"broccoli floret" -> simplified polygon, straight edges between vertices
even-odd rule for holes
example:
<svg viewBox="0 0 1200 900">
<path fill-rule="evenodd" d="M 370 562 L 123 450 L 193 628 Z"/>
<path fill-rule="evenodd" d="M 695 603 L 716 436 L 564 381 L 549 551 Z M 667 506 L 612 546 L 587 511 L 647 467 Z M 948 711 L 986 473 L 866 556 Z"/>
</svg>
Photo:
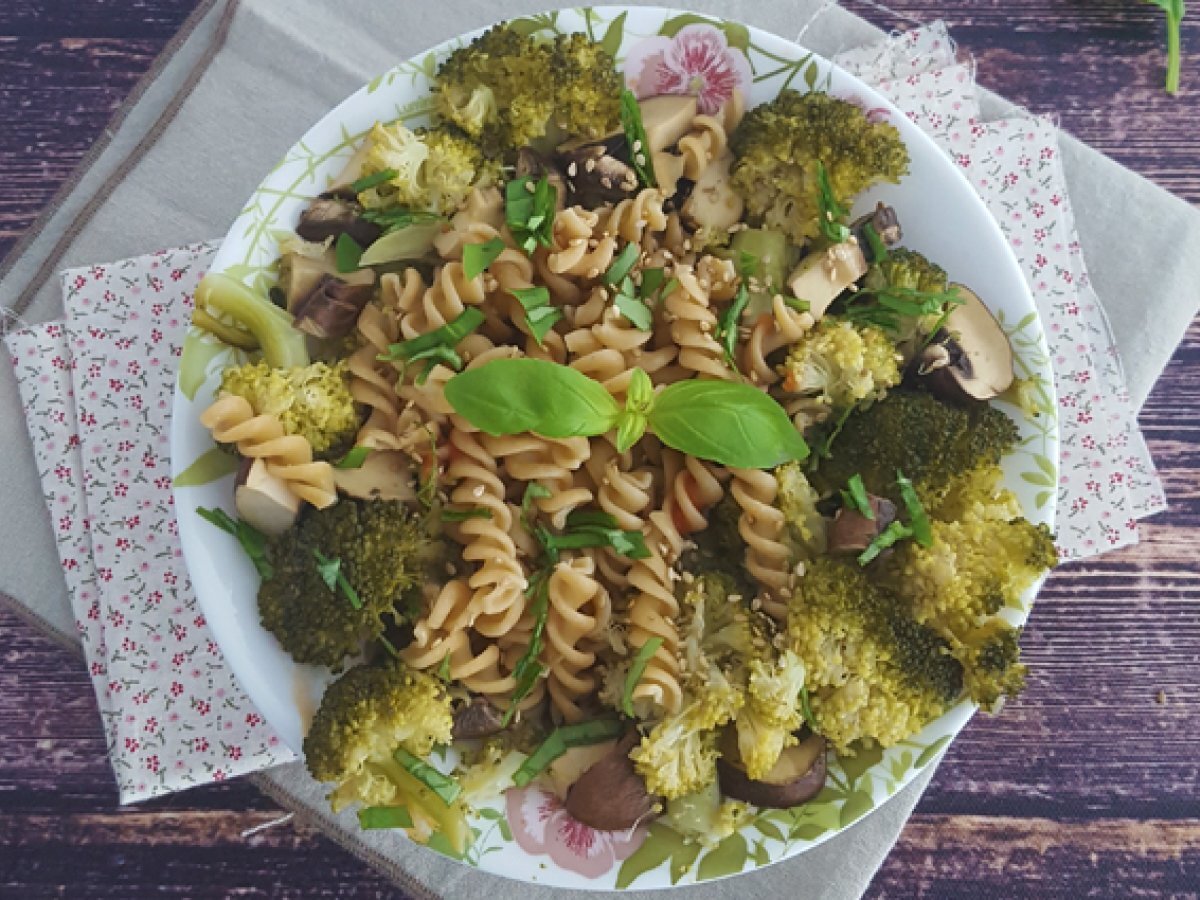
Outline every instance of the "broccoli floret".
<svg viewBox="0 0 1200 900">
<path fill-rule="evenodd" d="M 416 757 L 427 757 L 435 745 L 450 743 L 452 727 L 451 698 L 440 681 L 429 675 L 412 670 L 397 661 L 381 666 L 361 666 L 349 670 L 327 688 L 303 744 L 306 765 L 315 779 L 335 784 L 329 799 L 335 812 L 356 803 L 366 806 L 402 806 L 409 812 L 417 839 L 438 832 L 460 853 L 469 834 L 465 807 L 460 800 L 449 806 L 394 758 L 399 747 Z"/>
<path fill-rule="evenodd" d="M 660 721 L 629 754 L 651 793 L 670 800 L 698 791 L 714 782 L 717 776 L 716 771 L 718 728 L 733 719 L 744 700 L 742 691 L 729 682 L 718 667 L 712 666 L 703 689 L 688 700 L 680 711 Z"/>
<path fill-rule="evenodd" d="M 1017 427 L 1005 413 L 985 403 L 961 408 L 943 402 L 925 392 L 893 389 L 880 401 L 849 415 L 832 445 L 829 457 L 822 461 L 810 480 L 823 496 L 842 488 L 853 475 L 860 474 L 868 492 L 903 504 L 895 479 L 898 469 L 911 479 L 922 502 L 929 508 L 937 505 L 952 492 L 956 483 L 981 467 L 994 465 L 1017 443 Z"/>
<path fill-rule="evenodd" d="M 212 334 L 226 343 L 248 350 L 261 348 L 265 362 L 271 367 L 286 368 L 307 366 L 310 361 L 305 335 L 294 327 L 291 314 L 277 306 L 266 297 L 258 294 L 241 282 L 225 274 L 208 273 L 196 288 L 192 324 Z M 235 324 L 230 323 L 216 316 L 224 316 Z"/>
<path fill-rule="evenodd" d="M 242 397 L 250 404 L 256 415 L 270 415 L 278 418 L 287 434 L 305 437 L 316 454 L 343 447 L 353 441 L 359 425 L 358 411 L 349 386 L 349 375 L 345 360 L 331 365 L 319 361 L 303 367 L 275 368 L 262 361 L 227 368 L 222 372 L 221 392 Z"/>
<path fill-rule="evenodd" d="M 748 823 L 753 816 L 753 809 L 745 802 L 723 799 L 717 782 L 712 782 L 705 788 L 670 801 L 666 805 L 664 821 L 687 841 L 697 843 L 707 847 L 713 847 Z"/>
<path fill-rule="evenodd" d="M 343 499 L 327 509 L 308 511 L 294 528 L 271 542 L 267 553 L 276 574 L 262 583 L 257 597 L 262 624 L 297 662 L 338 668 L 348 656 L 360 653 L 366 643 L 381 638 L 389 621 L 399 621 L 411 590 L 418 580 L 430 542 L 420 523 L 400 501 Z M 337 579 L 332 589 L 326 579 L 331 573 L 331 564 L 337 564 Z M 348 594 L 346 584 L 354 592 L 358 606 Z"/>
<path fill-rule="evenodd" d="M 905 248 L 893 248 L 887 257 L 872 264 L 863 281 L 862 290 L 845 298 L 838 308 L 857 321 L 869 321 L 886 328 L 906 360 L 912 356 L 928 335 L 934 331 L 949 308 L 949 298 L 944 296 L 948 288 L 948 277 L 943 269 L 918 252 Z M 879 298 L 889 296 L 889 291 L 891 298 L 909 307 L 920 307 L 921 313 L 911 313 L 896 304 L 886 305 Z"/>
<path fill-rule="evenodd" d="M 888 257 L 873 264 L 869 270 L 863 285 L 870 289 L 893 288 L 931 293 L 942 293 L 948 288 L 948 277 L 943 269 L 916 251 L 906 248 L 894 248 L 889 251 Z"/>
<path fill-rule="evenodd" d="M 731 137 L 730 145 L 736 158 L 732 171 L 732 182 L 746 200 L 746 208 L 754 223 L 785 231 L 797 244 L 818 235 L 821 210 L 818 162 L 824 164 L 834 196 L 841 206 L 848 206 L 855 195 L 879 181 L 897 182 L 908 171 L 909 155 L 896 127 L 884 122 L 871 122 L 860 107 L 820 92 L 802 94 L 786 89 L 773 100 L 749 111 Z"/>
<path fill-rule="evenodd" d="M 786 650 L 773 663 L 758 657 L 750 661 L 746 701 L 737 714 L 735 724 L 739 755 L 750 779 L 761 780 L 777 762 L 784 749 L 799 742 L 794 733 L 803 725 L 801 694 L 805 686 L 805 665 L 793 651 Z"/>
<path fill-rule="evenodd" d="M 822 421 L 834 411 L 883 397 L 889 389 L 900 382 L 899 356 L 891 339 L 880 329 L 870 325 L 859 325 L 826 317 L 793 345 L 782 368 L 784 390 L 811 404 L 811 411 L 805 408 L 806 418 L 811 423 Z"/>
<path fill-rule="evenodd" d="M 952 642 L 953 651 L 964 667 L 965 685 L 968 695 L 985 710 L 994 711 L 999 705 L 1002 698 L 1016 696 L 1024 688 L 1027 669 L 1020 661 L 1019 637 L 1021 631 L 997 616 Z"/>
<path fill-rule="evenodd" d="M 697 575 L 684 593 L 682 601 L 682 624 L 680 629 L 684 668 L 690 680 L 689 687 L 701 688 L 714 667 L 720 668 L 731 683 L 743 687 L 746 680 L 746 662 L 763 654 L 769 647 L 768 635 L 770 626 L 764 614 L 749 608 L 748 603 L 753 594 L 746 592 L 737 579 L 726 573 L 711 571 Z"/>
<path fill-rule="evenodd" d="M 820 497 L 810 483 L 797 461 L 778 467 L 775 472 L 778 488 L 776 503 L 785 516 L 786 528 L 783 536 L 797 559 L 808 560 L 825 553 L 827 546 L 827 522 L 816 507 Z"/>
<path fill-rule="evenodd" d="M 400 205 L 449 215 L 459 207 L 474 186 L 490 184 L 498 178 L 499 170 L 496 164 L 486 159 L 479 147 L 461 132 L 451 127 L 415 132 L 398 123 L 387 125 L 376 123 L 367 139 L 367 156 L 363 168 L 364 177 L 390 169 L 397 174 L 385 182 L 360 192 L 357 199 L 368 210 Z"/>
<path fill-rule="evenodd" d="M 811 705 L 818 729 L 841 753 L 856 741 L 867 739 L 886 747 L 914 733 L 947 709 L 961 693 L 963 684 L 962 666 L 949 652 L 949 643 L 933 630 L 911 618 L 902 599 L 873 583 L 855 561 L 823 556 L 810 562 L 788 606 L 788 637 L 791 648 L 804 663 Z"/>
<path fill-rule="evenodd" d="M 550 126 L 595 139 L 618 129 L 621 82 L 611 57 L 583 35 L 560 35 L 552 42 L 540 42 L 498 25 L 450 55 L 436 73 L 434 91 L 439 115 L 469 134 L 490 158 L 510 154 L 545 135 Z"/>
</svg>

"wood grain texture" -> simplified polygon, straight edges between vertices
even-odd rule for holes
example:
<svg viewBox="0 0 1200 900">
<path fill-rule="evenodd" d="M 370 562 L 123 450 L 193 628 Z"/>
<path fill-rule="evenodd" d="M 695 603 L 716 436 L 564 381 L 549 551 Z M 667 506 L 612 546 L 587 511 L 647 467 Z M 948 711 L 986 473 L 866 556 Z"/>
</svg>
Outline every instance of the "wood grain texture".
<svg viewBox="0 0 1200 900">
<path fill-rule="evenodd" d="M 1023 641 L 1032 672 L 1028 691 L 996 718 L 980 716 L 962 733 L 870 890 L 871 898 L 1192 897 L 1200 895 L 1200 703 L 1200 557 L 1195 551 L 1200 499 L 1200 324 L 1194 324 L 1144 409 L 1141 420 L 1163 477 L 1172 508 L 1143 526 L 1141 545 L 1055 572 L 1039 600 Z M 0 897 L 398 897 L 381 876 L 310 829 L 289 822 L 245 839 L 242 832 L 278 818 L 278 807 L 244 782 L 205 787 L 126 810 L 119 809 L 89 682 L 76 658 L 0 611 Z M 1200 117 L 1200 15 L 1185 22 L 1184 94 L 1174 100 L 1163 95 L 1162 15 L 1149 4 L 1124 0 L 896 0 L 890 5 L 914 19 L 946 18 L 962 48 L 977 57 L 980 81 L 1034 111 L 1056 114 L 1066 129 L 1187 200 L 1200 203 L 1200 164 L 1194 124 Z M 105 126 L 109 117 L 194 7 L 194 0 L 11 0 L 0 4 L 0 242 L 4 252 L 26 228 Z M 901 21 L 855 0 L 844 5 L 886 28 Z"/>
</svg>

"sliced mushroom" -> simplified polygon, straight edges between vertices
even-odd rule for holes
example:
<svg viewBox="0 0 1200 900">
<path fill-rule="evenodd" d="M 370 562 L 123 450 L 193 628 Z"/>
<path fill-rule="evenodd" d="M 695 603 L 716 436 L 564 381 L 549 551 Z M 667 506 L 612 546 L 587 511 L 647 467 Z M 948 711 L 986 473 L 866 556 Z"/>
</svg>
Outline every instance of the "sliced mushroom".
<svg viewBox="0 0 1200 900">
<path fill-rule="evenodd" d="M 264 534 L 271 536 L 282 534 L 294 525 L 299 512 L 300 500 L 289 487 L 286 481 L 271 473 L 262 457 L 245 464 L 239 472 L 235 488 L 235 506 L 240 518 Z"/>
<path fill-rule="evenodd" d="M 562 172 L 556 165 L 536 150 L 530 147 L 525 147 L 518 151 L 515 173 L 518 177 L 525 177 L 532 176 L 538 178 L 545 175 L 548 181 L 556 189 L 556 211 L 560 211 L 566 207 L 568 188 Z"/>
<path fill-rule="evenodd" d="M 661 95 L 638 101 L 643 125 L 650 151 L 655 153 L 673 146 L 688 132 L 697 114 L 697 98 L 691 95 Z"/>
<path fill-rule="evenodd" d="M 435 257 L 434 248 L 434 240 L 442 232 L 444 223 L 440 221 L 415 222 L 384 235 L 369 245 L 360 258 L 358 265 L 387 267 L 397 264 L 405 266 L 415 261 L 429 260 Z"/>
<path fill-rule="evenodd" d="M 664 151 L 656 151 L 651 153 L 656 184 L 666 198 L 671 198 L 678 192 L 685 165 L 683 157 Z"/>
<path fill-rule="evenodd" d="M 565 799 L 571 788 L 586 770 L 605 757 L 616 745 L 616 739 L 595 744 L 570 748 L 551 763 L 547 770 L 548 779 L 558 797 Z"/>
<path fill-rule="evenodd" d="M 415 499 L 412 469 L 407 455 L 398 451 L 376 450 L 367 454 L 361 466 L 354 468 L 335 468 L 333 473 L 336 486 L 341 493 L 361 499 L 373 499 L 410 501 Z"/>
<path fill-rule="evenodd" d="M 373 294 L 375 277 L 371 270 L 364 269 L 346 276 L 323 275 L 312 292 L 297 303 L 293 311 L 295 328 L 320 339 L 339 338 L 349 334 L 354 327 L 360 313 Z"/>
<path fill-rule="evenodd" d="M 868 494 L 868 499 L 874 518 L 870 520 L 855 508 L 844 506 L 838 510 L 832 523 L 828 530 L 828 550 L 829 554 L 844 553 L 860 553 L 867 548 L 876 537 L 895 520 L 897 511 L 894 503 L 886 498 Z"/>
<path fill-rule="evenodd" d="M 287 310 L 294 313 L 299 303 L 314 291 L 324 276 L 336 276 L 336 267 L 331 258 L 319 258 L 295 252 L 282 254 L 280 261 L 278 288 L 282 290 Z"/>
<path fill-rule="evenodd" d="M 694 228 L 702 228 L 717 232 L 724 232 L 741 220 L 744 204 L 740 194 L 733 188 L 729 173 L 733 160 L 732 153 L 727 150 L 712 160 L 699 175 L 689 197 L 683 204 L 680 211 L 684 222 Z"/>
<path fill-rule="evenodd" d="M 874 211 L 859 218 L 850 227 L 869 262 L 876 262 L 871 244 L 865 235 L 865 226 L 870 225 L 883 243 L 887 247 L 897 245 L 903 236 L 898 218 L 894 209 L 880 201 Z"/>
<path fill-rule="evenodd" d="M 763 807 L 788 808 L 804 803 L 816 796 L 826 782 L 826 742 L 820 735 L 810 735 L 798 744 L 784 749 L 774 767 L 760 780 L 749 779 L 736 754 L 736 741 L 722 740 L 722 754 L 717 763 L 720 786 L 723 793 L 732 798 Z M 726 751 L 731 742 L 733 746 L 733 755 Z"/>
<path fill-rule="evenodd" d="M 610 749 L 608 753 L 584 772 L 569 790 L 565 802 L 566 811 L 577 820 L 595 829 L 607 831 L 624 830 L 632 828 L 652 814 L 656 805 L 656 798 L 648 792 L 644 781 L 629 757 L 629 752 L 639 739 L 638 732 L 632 728 Z"/>
<path fill-rule="evenodd" d="M 794 297 L 808 302 L 810 315 L 819 320 L 839 295 L 867 273 L 868 265 L 862 250 L 857 241 L 852 238 L 819 251 L 814 251 L 801 260 L 788 279 L 788 285 Z"/>
<path fill-rule="evenodd" d="M 362 218 L 362 209 L 356 202 L 331 197 L 314 199 L 303 213 L 295 231 L 306 240 L 320 242 L 332 237 L 336 238 L 346 233 L 361 246 L 367 246 L 375 242 L 381 234 L 381 227 Z"/>
<path fill-rule="evenodd" d="M 458 707 L 453 714 L 452 737 L 456 740 L 488 737 L 499 732 L 503 729 L 501 712 L 483 697 L 475 697 L 469 702 Z"/>
<path fill-rule="evenodd" d="M 961 284 L 952 285 L 963 302 L 952 309 L 944 324 L 947 335 L 943 342 L 930 344 L 922 354 L 918 371 L 923 374 L 933 392 L 944 399 L 966 402 L 972 400 L 987 400 L 997 396 L 1009 388 L 1014 380 L 1013 355 L 1009 340 L 999 323 L 976 294 Z"/>
<path fill-rule="evenodd" d="M 627 161 L 628 149 L 625 137 L 621 132 L 597 141 L 580 144 L 567 144 L 559 148 L 557 163 L 565 175 L 571 203 L 593 208 L 622 200 L 635 194 L 639 183 L 637 173 Z"/>
</svg>

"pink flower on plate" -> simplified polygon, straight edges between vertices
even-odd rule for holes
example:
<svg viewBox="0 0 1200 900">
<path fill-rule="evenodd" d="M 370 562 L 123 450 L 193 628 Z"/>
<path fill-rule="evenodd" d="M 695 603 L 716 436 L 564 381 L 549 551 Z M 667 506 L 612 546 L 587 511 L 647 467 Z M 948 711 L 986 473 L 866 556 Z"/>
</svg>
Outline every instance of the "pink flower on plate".
<svg viewBox="0 0 1200 900">
<path fill-rule="evenodd" d="M 668 94 L 679 95 L 690 94 L 697 97 L 699 111 L 708 114 L 717 112 L 737 88 L 747 95 L 752 79 L 752 72 L 747 58 L 740 50 L 730 47 L 723 32 L 714 26 L 703 24 L 692 24 L 681 28 L 673 38 L 659 36 L 646 39 L 634 45 L 625 62 L 626 77 L 630 88 L 640 98 Z"/>
<path fill-rule="evenodd" d="M 531 854 L 545 854 L 562 867 L 590 878 L 596 878 L 611 870 L 616 863 L 629 857 L 645 841 L 646 829 L 643 825 L 627 831 L 599 831 L 579 822 L 569 815 L 556 795 L 533 785 L 525 788 L 511 788 L 505 794 L 507 818 L 517 844 Z"/>
</svg>

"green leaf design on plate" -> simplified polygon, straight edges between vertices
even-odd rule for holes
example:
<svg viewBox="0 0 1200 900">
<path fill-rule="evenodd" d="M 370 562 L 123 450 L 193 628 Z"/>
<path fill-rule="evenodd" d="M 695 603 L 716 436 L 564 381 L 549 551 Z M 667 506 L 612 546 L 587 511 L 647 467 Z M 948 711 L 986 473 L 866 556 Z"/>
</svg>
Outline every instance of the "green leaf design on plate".
<svg viewBox="0 0 1200 900">
<path fill-rule="evenodd" d="M 216 358 L 231 352 L 231 348 L 197 330 L 191 330 L 185 338 L 180 362 L 179 383 L 181 391 L 187 399 L 194 400 L 197 392 L 206 380 L 209 366 Z"/>
<path fill-rule="evenodd" d="M 670 875 L 672 884 L 676 884 L 691 867 L 702 848 L 699 844 L 685 842 L 680 834 L 664 824 L 656 822 L 649 826 L 647 837 L 641 846 L 623 862 L 617 876 L 615 888 L 622 889 L 627 888 L 640 876 L 657 868 L 665 862 L 670 861 Z"/>
<path fill-rule="evenodd" d="M 1036 507 L 1039 509 L 1043 508 L 1053 496 L 1053 492 L 1049 491 L 1042 491 L 1037 493 L 1035 500 Z"/>
<path fill-rule="evenodd" d="M 618 55 L 623 39 L 625 22 L 627 18 L 627 12 L 621 12 L 610 24 L 600 42 L 602 49 L 614 58 Z"/>
<path fill-rule="evenodd" d="M 1042 472 L 1024 472 L 1020 474 L 1021 479 L 1033 485 L 1045 487 L 1053 487 L 1055 483 L 1053 477 Z"/>
<path fill-rule="evenodd" d="M 952 735 L 944 735 L 926 747 L 917 758 L 914 767 L 919 770 L 926 766 L 952 739 Z"/>
<path fill-rule="evenodd" d="M 839 820 L 839 824 L 843 829 L 874 808 L 874 799 L 869 790 L 857 790 L 850 795 L 842 806 Z"/>
<path fill-rule="evenodd" d="M 425 845 L 431 849 L 453 859 L 470 862 L 464 853 L 461 853 L 456 850 L 445 835 L 439 832 L 434 832 L 430 836 Z"/>
<path fill-rule="evenodd" d="M 174 479 L 174 487 L 195 487 L 211 483 L 235 472 L 239 464 L 234 455 L 215 446 L 199 456 L 199 457 Z"/>
<path fill-rule="evenodd" d="M 838 759 L 841 767 L 848 779 L 850 788 L 855 788 L 864 774 L 882 760 L 885 751 L 881 747 L 875 745 L 870 747 L 854 746 L 855 756 L 839 756 Z"/>
<path fill-rule="evenodd" d="M 913 756 L 911 752 L 906 750 L 901 753 L 891 761 L 890 770 L 893 791 L 897 785 L 912 767 Z"/>
<path fill-rule="evenodd" d="M 820 69 L 819 65 L 814 58 L 805 68 L 803 74 L 803 80 L 810 91 L 814 89 L 819 77 Z"/>
<path fill-rule="evenodd" d="M 1037 466 L 1050 477 L 1054 477 L 1056 473 L 1054 465 L 1049 458 L 1041 454 L 1033 454 L 1033 458 Z"/>
<path fill-rule="evenodd" d="M 716 847 L 702 858 L 697 870 L 697 880 L 702 881 L 734 874 L 741 871 L 745 867 L 748 850 L 746 839 L 739 833 L 734 833 L 720 842 Z"/>
<path fill-rule="evenodd" d="M 767 817 L 760 815 L 753 822 L 754 827 L 764 835 L 770 838 L 781 841 L 785 839 L 784 835 L 780 828 Z"/>
<path fill-rule="evenodd" d="M 659 29 L 659 34 L 668 37 L 673 37 L 686 26 L 694 24 L 705 24 L 714 26 L 723 32 L 729 45 L 745 53 L 751 44 L 748 29 L 739 23 L 718 21 L 700 15 L 688 13 L 668 18 Z"/>
</svg>

